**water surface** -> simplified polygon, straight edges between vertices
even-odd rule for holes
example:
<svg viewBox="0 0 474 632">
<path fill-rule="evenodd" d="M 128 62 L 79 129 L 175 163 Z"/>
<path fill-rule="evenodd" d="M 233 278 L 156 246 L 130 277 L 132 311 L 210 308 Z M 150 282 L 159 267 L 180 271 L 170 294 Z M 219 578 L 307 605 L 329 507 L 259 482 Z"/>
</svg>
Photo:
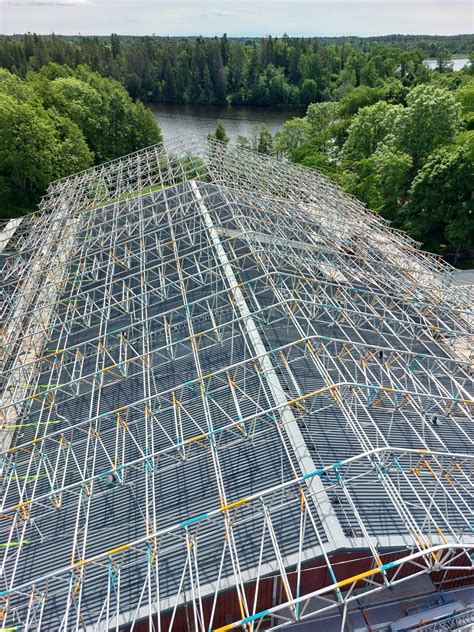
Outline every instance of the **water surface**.
<svg viewBox="0 0 474 632">
<path fill-rule="evenodd" d="M 470 60 L 466 58 L 461 58 L 457 59 L 452 59 L 451 62 L 454 71 L 459 71 L 470 63 Z M 424 63 L 430 68 L 433 69 L 437 67 L 437 59 L 426 59 Z"/>
<path fill-rule="evenodd" d="M 249 106 L 220 106 L 198 105 L 160 104 L 151 104 L 149 105 L 163 133 L 164 140 L 168 141 L 177 136 L 204 135 L 215 131 L 219 119 L 223 120 L 228 135 L 231 141 L 235 143 L 239 135 L 252 137 L 255 125 L 266 124 L 273 135 L 282 128 L 285 121 L 297 116 L 304 116 L 304 109 L 255 107 Z M 469 63 L 469 59 L 465 58 L 452 59 L 453 70 L 459 70 Z M 436 59 L 426 59 L 425 64 L 431 68 L 435 68 L 437 64 Z"/>
<path fill-rule="evenodd" d="M 161 104 L 151 104 L 150 107 L 163 133 L 164 140 L 168 141 L 175 137 L 183 135 L 206 135 L 210 132 L 214 132 L 219 119 L 223 120 L 227 134 L 232 142 L 236 142 L 238 135 L 251 137 L 253 133 L 253 126 L 265 123 L 273 135 L 281 129 L 285 121 L 294 117 L 304 115 L 304 110 L 281 108 L 271 108 L 240 106 L 229 107 L 221 106 L 193 105 Z"/>
</svg>

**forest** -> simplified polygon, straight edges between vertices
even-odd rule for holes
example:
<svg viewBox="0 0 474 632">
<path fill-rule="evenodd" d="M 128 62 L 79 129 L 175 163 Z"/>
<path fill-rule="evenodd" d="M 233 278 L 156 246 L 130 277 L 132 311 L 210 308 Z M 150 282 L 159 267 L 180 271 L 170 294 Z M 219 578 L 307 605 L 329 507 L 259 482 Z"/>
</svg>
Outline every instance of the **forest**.
<svg viewBox="0 0 474 632">
<path fill-rule="evenodd" d="M 372 87 L 396 77 L 407 85 L 427 80 L 428 72 L 422 61 L 428 57 L 435 56 L 441 69 L 447 67 L 452 54 L 467 54 L 474 49 L 474 37 L 467 35 L 452 37 L 426 37 L 392 36 L 384 38 L 312 38 L 268 37 L 257 40 L 251 39 L 207 38 L 122 37 L 112 33 L 110 38 L 85 37 L 71 38 L 27 34 L 17 37 L 0 39 L 0 66 L 24 78 L 30 70 L 37 71 L 51 62 L 74 68 L 84 64 L 104 76 L 112 78 L 123 84 L 131 96 L 149 102 L 216 104 L 305 107 L 312 102 L 339 99 L 351 88 L 361 85 Z"/>
<path fill-rule="evenodd" d="M 471 264 L 474 245 L 474 63 L 472 35 L 443 38 L 392 36 L 385 38 L 330 38 L 326 40 L 294 38 L 228 39 L 225 35 L 219 38 L 155 38 L 151 37 L 69 38 L 29 35 L 0 39 L 0 148 L 0 209 L 4 218 L 31 210 L 51 180 L 161 141 L 161 133 L 150 111 L 141 102 L 252 104 L 264 106 L 299 105 L 306 116 L 289 120 L 274 138 L 264 126 L 256 131 L 253 139 L 241 137 L 239 143 L 263 153 L 273 154 L 321 171 L 429 249 L 449 257 L 455 264 Z M 461 71 L 453 72 L 450 62 L 451 54 L 467 53 L 472 62 Z M 430 69 L 423 63 L 428 54 L 436 56 L 436 69 Z M 225 128 L 219 125 L 216 136 L 226 141 Z"/>
<path fill-rule="evenodd" d="M 151 112 L 140 102 L 134 102 L 120 83 L 92 71 L 86 66 L 80 66 L 73 70 L 65 66 L 50 63 L 37 72 L 29 72 L 27 79 L 23 79 L 0 67 L 0 218 L 20 215 L 33 209 L 51 181 L 161 141 L 162 136 Z"/>
</svg>

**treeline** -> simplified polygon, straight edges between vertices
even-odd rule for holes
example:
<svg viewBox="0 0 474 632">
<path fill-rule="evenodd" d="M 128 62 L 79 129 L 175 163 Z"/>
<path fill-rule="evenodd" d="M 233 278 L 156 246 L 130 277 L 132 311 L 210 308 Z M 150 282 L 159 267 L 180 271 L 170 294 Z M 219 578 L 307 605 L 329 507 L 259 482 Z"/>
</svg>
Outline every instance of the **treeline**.
<svg viewBox="0 0 474 632">
<path fill-rule="evenodd" d="M 436 58 L 441 51 L 447 51 L 452 55 L 463 55 L 468 56 L 474 49 L 474 35 L 470 34 L 450 35 L 416 35 L 390 34 L 392 35 L 367 37 L 344 36 L 338 37 L 324 37 L 318 39 L 325 44 L 336 44 L 345 42 L 358 47 L 364 51 L 368 51 L 375 45 L 380 44 L 393 46 L 405 50 L 410 50 L 419 49 L 423 51 L 427 58 Z"/>
<path fill-rule="evenodd" d="M 409 87 L 427 80 L 429 72 L 423 62 L 427 55 L 439 54 L 441 68 L 446 65 L 452 48 L 459 50 L 472 46 L 472 37 L 425 40 L 401 38 L 400 45 L 395 45 L 398 36 L 391 36 L 385 44 L 380 43 L 381 38 L 374 40 L 357 38 L 322 40 L 313 38 L 267 37 L 260 40 L 198 37 L 185 39 L 153 37 L 122 38 L 114 34 L 109 38 L 86 37 L 75 39 L 27 34 L 19 37 L 0 39 L 0 65 L 23 78 L 30 70 L 37 71 L 50 62 L 75 67 L 85 64 L 95 71 L 121 82 L 132 97 L 151 102 L 207 104 L 242 104 L 305 107 L 312 102 L 338 100 L 351 90 L 360 86 L 375 87 L 390 81 L 398 81 Z M 413 47 L 417 42 L 423 47 Z"/>
<path fill-rule="evenodd" d="M 395 92 L 388 86 L 378 89 L 360 87 L 353 90 L 338 102 L 332 101 L 310 104 L 305 117 L 293 119 L 285 123 L 283 130 L 274 137 L 264 128 L 256 129 L 252 139 L 239 138 L 239 144 L 267 153 L 286 155 L 293 161 L 323 172 L 398 227 L 405 230 L 428 249 L 451 257 L 454 263 L 464 260 L 472 266 L 474 244 L 474 70 L 472 66 L 456 73 L 432 73 L 430 83 L 418 85 L 411 89 Z"/>
<path fill-rule="evenodd" d="M 0 217 L 11 217 L 32 209 L 51 181 L 59 178 L 161 141 L 161 133 L 150 111 L 140 103 L 134 103 L 123 87 L 116 81 L 102 77 L 83 65 L 74 69 L 49 63 L 38 72 L 29 72 L 25 80 L 4 69 L 0 69 Z"/>
</svg>

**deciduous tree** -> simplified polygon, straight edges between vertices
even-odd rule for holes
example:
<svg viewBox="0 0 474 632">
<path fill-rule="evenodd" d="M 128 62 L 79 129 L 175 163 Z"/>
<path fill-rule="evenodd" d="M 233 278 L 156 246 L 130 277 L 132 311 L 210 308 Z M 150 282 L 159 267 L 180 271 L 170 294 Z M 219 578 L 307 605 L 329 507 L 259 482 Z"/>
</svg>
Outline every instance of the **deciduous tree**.
<svg viewBox="0 0 474 632">
<path fill-rule="evenodd" d="M 410 200 L 406 209 L 404 226 L 416 238 L 421 240 L 431 248 L 438 250 L 443 243 L 457 247 L 474 248 L 474 132 L 468 132 L 456 144 L 439 148 L 432 153 L 413 181 L 410 191 Z"/>
</svg>

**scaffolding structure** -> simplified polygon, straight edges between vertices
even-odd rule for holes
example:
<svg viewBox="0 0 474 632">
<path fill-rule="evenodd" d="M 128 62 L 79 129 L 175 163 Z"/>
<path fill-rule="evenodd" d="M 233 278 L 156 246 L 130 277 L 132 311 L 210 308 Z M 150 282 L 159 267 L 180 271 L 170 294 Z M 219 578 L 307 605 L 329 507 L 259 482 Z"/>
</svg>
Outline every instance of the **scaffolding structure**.
<svg viewBox="0 0 474 632">
<path fill-rule="evenodd" d="M 52 184 L 36 215 L 9 222 L 0 233 L 2 296 L 0 426 L 2 507 L 0 513 L 0 630 L 243 630 L 276 629 L 338 608 L 343 622 L 356 600 L 426 573 L 444 582 L 451 576 L 473 577 L 473 294 L 452 285 L 456 271 L 437 257 L 420 251 L 417 244 L 316 172 L 207 139 L 187 139 L 143 150 Z M 338 551 L 365 561 L 356 574 L 337 560 Z"/>
</svg>

